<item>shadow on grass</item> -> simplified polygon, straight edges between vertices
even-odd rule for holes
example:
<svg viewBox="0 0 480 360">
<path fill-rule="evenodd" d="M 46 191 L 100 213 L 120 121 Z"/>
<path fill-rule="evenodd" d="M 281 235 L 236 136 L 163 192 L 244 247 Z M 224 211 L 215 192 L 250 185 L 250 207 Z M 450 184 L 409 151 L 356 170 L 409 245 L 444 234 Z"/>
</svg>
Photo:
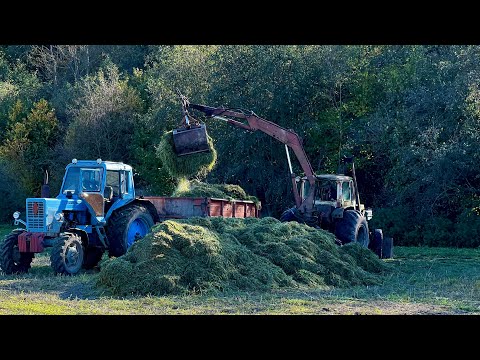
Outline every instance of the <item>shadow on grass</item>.
<svg viewBox="0 0 480 360">
<path fill-rule="evenodd" d="M 39 293 L 55 295 L 62 299 L 97 299 L 100 295 L 100 291 L 96 290 L 95 283 L 98 270 L 83 270 L 75 276 L 55 275 L 52 269 L 49 265 L 32 266 L 28 274 L 0 275 L 0 290 L 13 291 L 19 293 L 23 292 L 28 293 Z"/>
</svg>

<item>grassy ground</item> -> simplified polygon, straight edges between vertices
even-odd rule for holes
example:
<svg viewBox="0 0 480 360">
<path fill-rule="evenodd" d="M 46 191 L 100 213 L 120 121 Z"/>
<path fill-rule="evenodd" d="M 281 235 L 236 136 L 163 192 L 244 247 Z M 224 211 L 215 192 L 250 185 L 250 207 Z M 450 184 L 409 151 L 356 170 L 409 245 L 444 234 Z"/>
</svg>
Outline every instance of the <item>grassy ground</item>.
<svg viewBox="0 0 480 360">
<path fill-rule="evenodd" d="M 95 287 L 96 274 L 94 270 L 71 277 L 54 276 L 49 263 L 48 252 L 36 256 L 29 274 L 12 276 L 0 275 L 0 314 L 326 314 L 480 314 L 480 249 L 414 248 L 394 247 L 394 259 L 386 260 L 394 266 L 395 271 L 387 277 L 382 285 L 341 289 L 331 287 L 303 290 L 293 289 L 268 292 L 239 292 L 223 294 L 207 295 L 117 298 L 108 295 Z M 9 232 L 14 227 L 2 225 L 0 229 L 0 237 Z"/>
</svg>

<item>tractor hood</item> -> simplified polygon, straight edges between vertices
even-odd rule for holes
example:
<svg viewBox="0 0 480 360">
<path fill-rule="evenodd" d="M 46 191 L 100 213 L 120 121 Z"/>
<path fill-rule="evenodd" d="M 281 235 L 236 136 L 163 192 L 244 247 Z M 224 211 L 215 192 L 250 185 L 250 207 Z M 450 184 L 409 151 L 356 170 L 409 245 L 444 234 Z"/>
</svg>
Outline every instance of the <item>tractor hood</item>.
<svg viewBox="0 0 480 360">
<path fill-rule="evenodd" d="M 27 230 L 31 232 L 58 233 L 61 223 L 54 218 L 55 214 L 65 210 L 76 211 L 86 211 L 86 207 L 82 200 L 73 198 L 72 199 L 40 198 L 26 198 L 26 214 Z"/>
</svg>

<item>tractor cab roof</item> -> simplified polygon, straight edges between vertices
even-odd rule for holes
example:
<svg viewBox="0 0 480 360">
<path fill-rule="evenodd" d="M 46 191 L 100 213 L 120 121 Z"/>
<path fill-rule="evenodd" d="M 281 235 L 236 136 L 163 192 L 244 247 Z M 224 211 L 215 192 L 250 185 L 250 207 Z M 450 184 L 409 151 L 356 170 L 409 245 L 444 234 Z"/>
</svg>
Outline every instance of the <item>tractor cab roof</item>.
<svg viewBox="0 0 480 360">
<path fill-rule="evenodd" d="M 71 163 L 66 166 L 67 169 L 71 167 L 102 167 L 108 170 L 123 170 L 132 171 L 132 166 L 119 162 L 104 161 L 100 159 L 94 160 L 81 160 L 73 159 Z"/>
</svg>

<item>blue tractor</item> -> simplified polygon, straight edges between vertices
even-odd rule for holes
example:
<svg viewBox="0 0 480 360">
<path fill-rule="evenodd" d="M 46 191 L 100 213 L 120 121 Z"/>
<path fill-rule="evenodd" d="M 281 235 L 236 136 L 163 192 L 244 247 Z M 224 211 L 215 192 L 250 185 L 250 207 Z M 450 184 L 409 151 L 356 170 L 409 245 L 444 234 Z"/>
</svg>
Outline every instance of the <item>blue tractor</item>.
<svg viewBox="0 0 480 360">
<path fill-rule="evenodd" d="M 50 259 L 52 268 L 56 274 L 71 275 L 78 273 L 82 268 L 87 269 L 95 267 L 101 259 L 106 250 L 109 256 L 117 257 L 123 255 L 134 242 L 147 234 L 155 222 L 159 221 L 157 211 L 150 201 L 136 197 L 131 166 L 117 162 L 84 160 L 80 161 L 74 159 L 67 165 L 60 192 L 56 198 L 26 198 L 26 221 L 21 220 L 19 211 L 14 213 L 15 225 L 23 224 L 27 229 L 17 229 L 8 234 L 0 249 L 0 266 L 6 274 L 23 273 L 28 271 L 35 254 L 43 252 L 45 248 L 51 247 Z"/>
</svg>

